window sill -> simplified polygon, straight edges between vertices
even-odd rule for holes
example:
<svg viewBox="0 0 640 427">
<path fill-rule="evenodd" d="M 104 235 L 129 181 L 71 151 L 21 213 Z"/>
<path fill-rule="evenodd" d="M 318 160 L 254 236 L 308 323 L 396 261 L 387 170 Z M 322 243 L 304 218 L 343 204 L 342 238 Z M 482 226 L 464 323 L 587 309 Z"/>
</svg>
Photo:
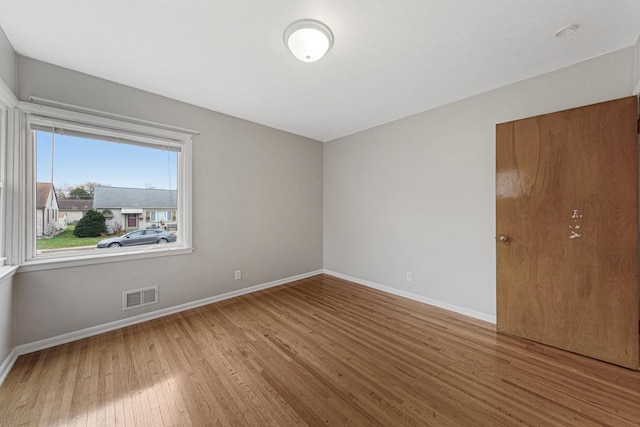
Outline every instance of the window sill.
<svg viewBox="0 0 640 427">
<path fill-rule="evenodd" d="M 26 262 L 19 266 L 19 273 L 46 270 L 92 265 L 98 264 L 118 262 L 179 255 L 189 254 L 193 252 L 193 247 L 182 247 L 173 249 L 165 249 L 141 251 L 132 250 L 128 251 L 120 251 L 112 253 L 79 255 L 68 257 L 44 258 L 34 259 Z"/>
<path fill-rule="evenodd" d="M 19 266 L 0 266 L 0 283 L 1 283 L 7 280 L 12 277 L 15 273 Z"/>
</svg>

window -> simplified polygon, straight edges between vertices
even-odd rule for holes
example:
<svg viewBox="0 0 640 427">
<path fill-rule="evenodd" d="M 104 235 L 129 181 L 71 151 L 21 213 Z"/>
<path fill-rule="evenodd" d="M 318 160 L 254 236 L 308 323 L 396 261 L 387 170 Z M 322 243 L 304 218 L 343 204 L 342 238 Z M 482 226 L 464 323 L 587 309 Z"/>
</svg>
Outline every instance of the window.
<svg viewBox="0 0 640 427">
<path fill-rule="evenodd" d="M 145 228 L 150 224 L 142 218 L 144 207 L 155 206 L 177 207 L 177 161 L 178 153 L 165 147 L 153 147 L 106 141 L 97 136 L 89 135 L 74 136 L 65 134 L 65 128 L 48 131 L 34 130 L 36 158 L 36 255 L 65 250 L 74 247 L 95 245 L 95 241 L 75 236 L 76 227 L 81 225 L 78 210 L 95 210 L 110 213 L 105 219 L 105 235 L 120 234 L 126 224 L 126 230 Z M 62 205 L 67 218 L 58 218 L 56 205 Z M 40 209 L 51 214 L 40 225 Z M 162 218 L 172 218 L 162 212 Z"/>
<path fill-rule="evenodd" d="M 166 222 L 175 221 L 176 217 L 174 211 L 150 211 L 149 217 L 151 222 Z"/>
<path fill-rule="evenodd" d="M 15 167 L 16 150 L 12 140 L 18 132 L 16 108 L 18 101 L 6 84 L 0 78 L 0 280 L 17 271 L 15 267 L 5 267 L 6 264 L 15 266 L 17 263 L 14 255 L 15 249 L 18 244 L 15 238 L 15 231 L 20 220 L 19 213 L 15 201 L 16 187 L 13 183 L 25 181 L 16 178 L 20 173 L 20 169 Z"/>
<path fill-rule="evenodd" d="M 195 132 L 180 130 L 166 126 L 150 126 L 135 119 L 112 118 L 106 112 L 96 115 L 21 102 L 19 106 L 25 113 L 25 131 L 27 167 L 29 182 L 27 186 L 26 203 L 28 216 L 24 232 L 27 243 L 23 257 L 26 269 L 50 268 L 59 262 L 80 264 L 125 258 L 159 256 L 191 250 L 191 190 L 190 186 L 191 136 Z M 147 244 L 120 248 L 116 245 L 98 248 L 98 241 L 119 237 L 126 232 L 149 229 L 154 222 L 144 214 L 148 209 L 156 221 L 168 221 L 174 218 L 180 219 L 170 245 Z"/>
</svg>

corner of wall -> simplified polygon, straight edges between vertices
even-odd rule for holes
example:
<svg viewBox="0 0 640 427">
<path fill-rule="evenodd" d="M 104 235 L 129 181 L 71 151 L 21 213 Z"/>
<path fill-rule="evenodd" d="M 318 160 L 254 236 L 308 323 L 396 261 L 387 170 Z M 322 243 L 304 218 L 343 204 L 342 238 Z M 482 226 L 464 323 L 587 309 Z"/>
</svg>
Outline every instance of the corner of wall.
<svg viewBox="0 0 640 427">
<path fill-rule="evenodd" d="M 2 383 L 10 371 L 18 356 L 15 346 L 15 316 L 14 310 L 15 294 L 13 291 L 13 275 L 16 271 L 16 267 L 0 267 L 0 385 Z"/>
<path fill-rule="evenodd" d="M 17 88 L 17 74 L 18 76 L 17 67 L 17 55 L 11 43 L 1 26 L 0 29 L 0 79 L 13 94 L 16 94 Z"/>
</svg>

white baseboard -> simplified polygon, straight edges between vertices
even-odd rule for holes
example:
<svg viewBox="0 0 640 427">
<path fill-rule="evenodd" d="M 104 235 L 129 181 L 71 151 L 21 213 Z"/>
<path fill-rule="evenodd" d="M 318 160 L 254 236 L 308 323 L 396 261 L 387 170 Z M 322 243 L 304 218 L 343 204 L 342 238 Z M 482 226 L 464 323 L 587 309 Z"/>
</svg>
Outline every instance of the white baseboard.
<svg viewBox="0 0 640 427">
<path fill-rule="evenodd" d="M 1 386 L 14 364 L 17 359 L 19 355 L 15 347 L 12 350 L 5 359 L 0 365 L 0 384 Z"/>
<path fill-rule="evenodd" d="M 353 277 L 329 270 L 324 269 L 323 273 L 333 276 L 359 284 L 388 293 L 406 298 L 454 312 L 488 322 L 495 324 L 496 322 L 496 316 L 491 315 L 466 308 L 426 297 L 397 289 L 358 278 Z"/>
<path fill-rule="evenodd" d="M 133 325 L 198 307 L 277 286 L 316 275 L 321 274 L 323 270 L 318 270 L 311 272 L 302 274 L 238 290 L 191 302 L 120 320 L 88 328 L 17 346 L 14 350 L 17 356 L 30 353 L 63 344 Z"/>
</svg>

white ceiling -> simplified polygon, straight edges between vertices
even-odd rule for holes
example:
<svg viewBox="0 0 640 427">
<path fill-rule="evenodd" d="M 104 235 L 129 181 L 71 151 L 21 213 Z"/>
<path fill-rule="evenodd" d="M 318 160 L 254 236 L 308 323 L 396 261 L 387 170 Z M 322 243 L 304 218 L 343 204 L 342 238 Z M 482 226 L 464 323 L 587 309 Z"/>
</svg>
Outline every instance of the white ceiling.
<svg viewBox="0 0 640 427">
<path fill-rule="evenodd" d="M 322 141 L 338 138 L 634 44 L 640 33 L 640 0 L 266 0 L 0 0 L 0 24 L 19 54 L 131 86 Z M 295 59 L 283 44 L 283 32 L 291 22 L 305 18 L 317 19 L 330 26 L 336 40 L 331 51 L 317 63 L 304 63 Z M 552 35 L 559 27 L 576 22 L 581 26 L 571 37 L 556 39 Z"/>
</svg>

